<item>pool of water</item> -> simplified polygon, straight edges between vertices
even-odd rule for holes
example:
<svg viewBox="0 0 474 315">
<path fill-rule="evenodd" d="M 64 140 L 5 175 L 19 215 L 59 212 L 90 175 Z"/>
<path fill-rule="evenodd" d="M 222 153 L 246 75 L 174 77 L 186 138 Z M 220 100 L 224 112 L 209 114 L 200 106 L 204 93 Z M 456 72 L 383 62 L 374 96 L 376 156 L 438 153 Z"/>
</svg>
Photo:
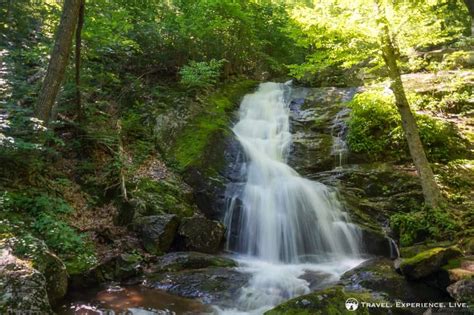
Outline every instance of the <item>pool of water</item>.
<svg viewBox="0 0 474 315">
<path fill-rule="evenodd" d="M 124 315 L 175 315 L 208 314 L 212 314 L 212 310 L 207 306 L 196 300 L 183 298 L 169 294 L 163 291 L 154 289 L 150 289 L 140 286 L 123 287 L 117 286 L 109 286 L 102 289 L 90 289 L 72 292 L 66 297 L 62 304 L 55 310 L 57 314 L 62 315 Z"/>
</svg>

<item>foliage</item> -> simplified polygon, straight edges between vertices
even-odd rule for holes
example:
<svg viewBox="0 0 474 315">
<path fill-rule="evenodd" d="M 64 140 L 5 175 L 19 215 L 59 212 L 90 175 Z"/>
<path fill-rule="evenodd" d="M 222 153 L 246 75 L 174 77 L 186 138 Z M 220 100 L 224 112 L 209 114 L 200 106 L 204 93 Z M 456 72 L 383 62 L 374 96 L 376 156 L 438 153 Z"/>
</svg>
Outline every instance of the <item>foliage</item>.
<svg viewBox="0 0 474 315">
<path fill-rule="evenodd" d="M 396 234 L 399 235 L 400 243 L 403 246 L 409 246 L 415 244 L 413 243 L 424 241 L 428 239 L 435 240 L 445 240 L 448 238 L 452 238 L 454 234 L 459 228 L 459 226 L 449 212 L 444 209 L 435 208 L 433 209 L 422 209 L 424 210 L 408 213 L 398 213 L 391 216 L 390 221 L 391 227 Z"/>
<path fill-rule="evenodd" d="M 471 56 L 471 52 L 467 51 L 456 51 L 448 55 L 443 59 L 442 66 L 445 69 L 461 69 L 469 66 L 469 61 L 472 57 Z"/>
<path fill-rule="evenodd" d="M 429 158 L 436 161 L 446 162 L 453 159 L 458 158 L 466 152 L 464 140 L 459 136 L 455 128 L 450 124 L 427 115 L 417 115 L 416 119 L 420 134 L 420 138 L 425 145 L 425 151 Z"/>
<path fill-rule="evenodd" d="M 443 0 L 421 1 L 378 1 L 378 6 L 374 0 L 338 1 L 323 0 L 316 3 L 311 7 L 297 7 L 292 10 L 292 17 L 298 27 L 291 28 L 289 32 L 299 46 L 306 48 L 308 52 L 305 63 L 299 64 L 290 65 L 291 72 L 296 78 L 311 82 L 310 78 L 330 69 L 334 72 L 339 69 L 358 68 L 369 74 L 374 73 L 380 74 L 380 70 L 384 62 L 380 53 L 380 31 L 379 18 L 384 14 L 395 37 L 398 50 L 402 57 L 408 57 L 414 50 L 422 50 L 450 42 L 468 30 L 469 22 L 469 16 L 465 7 L 460 1 L 452 1 L 447 3 Z"/>
<path fill-rule="evenodd" d="M 395 105 L 393 96 L 389 90 L 370 89 L 357 95 L 349 104 L 352 111 L 348 122 L 349 132 L 347 136 L 347 140 L 351 150 L 357 153 L 364 153 L 376 160 L 386 157 L 391 157 L 397 159 L 403 159 L 407 154 L 407 146 L 401 126 L 401 121 Z M 459 157 L 466 153 L 464 140 L 458 134 L 455 128 L 450 124 L 427 115 L 417 114 L 415 116 L 421 139 L 423 143 L 428 157 L 434 161 L 446 162 Z"/>
<path fill-rule="evenodd" d="M 393 96 L 388 91 L 370 90 L 359 94 L 350 102 L 349 106 L 351 109 L 350 119 L 348 123 L 349 131 L 347 138 L 348 143 L 352 151 L 359 153 L 366 153 L 375 158 L 387 153 L 392 154 L 393 152 L 400 153 L 399 141 L 393 141 L 401 138 L 399 124 L 400 126 L 400 119 L 394 105 Z"/>
<path fill-rule="evenodd" d="M 151 156 L 183 170 L 201 163 L 221 163 L 205 159 L 215 137 L 227 133 L 236 101 L 262 78 L 283 78 L 289 74 L 303 81 L 318 84 L 325 80 L 331 84 L 346 85 L 383 74 L 378 38 L 378 28 L 372 0 L 315 1 L 252 1 L 237 0 L 187 1 L 183 0 L 155 1 L 99 0 L 87 1 L 81 61 L 81 85 L 83 112 L 79 118 L 75 108 L 74 66 L 70 61 L 54 113 L 56 120 L 47 128 L 32 116 L 38 89 L 47 67 L 60 12 L 60 2 L 18 0 L 0 6 L 0 56 L 2 60 L 0 86 L 0 188 L 8 192 L 0 194 L 0 233 L 18 238 L 25 254 L 34 250 L 34 238 L 39 237 L 65 261 L 71 273 L 83 271 L 95 263 L 95 249 L 91 241 L 70 222 L 73 214 L 84 210 L 53 188 L 58 186 L 57 178 L 66 179 L 58 185 L 88 192 L 96 205 L 120 201 L 119 186 L 123 171 L 130 195 L 147 214 L 174 212 L 184 216 L 192 215 L 195 209 L 182 186 L 162 180 L 158 183 L 147 178 L 137 182 L 136 172 Z M 409 55 L 452 42 L 468 29 L 468 16 L 460 1 L 431 0 L 427 1 L 383 1 L 402 59 L 407 59 L 411 69 L 429 69 L 422 61 Z M 352 151 L 369 154 L 374 161 L 390 156 L 403 161 L 407 150 L 392 94 L 370 90 L 357 96 L 350 105 L 352 109 L 348 139 Z M 419 116 L 420 133 L 432 161 L 448 161 L 461 151 L 463 145 L 452 126 L 426 116 Z M 431 219 L 420 210 L 393 218 L 406 243 L 423 236 L 436 237 L 450 230 L 450 219 L 439 212 Z M 443 113 L 468 112 L 472 91 L 455 89 L 449 95 L 418 99 L 417 108 Z M 469 196 L 464 181 L 452 176 L 442 181 L 452 186 L 461 185 L 462 189 L 450 191 L 450 201 L 466 204 Z M 467 57 L 466 53 L 454 53 L 441 64 L 430 66 L 455 68 Z M 452 45 L 467 52 L 472 45 L 472 39 L 464 37 Z M 163 116 L 170 117 L 163 125 L 158 133 L 159 119 Z M 194 98 L 188 90 L 209 92 Z"/>
<path fill-rule="evenodd" d="M 193 89 L 204 89 L 209 88 L 215 85 L 220 75 L 220 71 L 225 61 L 223 60 L 218 60 L 212 59 L 208 62 L 200 62 L 192 61 L 187 65 L 183 66 L 179 72 L 181 79 L 180 83 L 184 85 L 185 87 Z"/>
<path fill-rule="evenodd" d="M 70 253 L 86 253 L 90 256 L 94 255 L 85 237 L 70 226 L 64 219 L 65 216 L 73 211 L 72 207 L 60 198 L 41 193 L 35 194 L 8 192 L 2 196 L 1 216 L 12 219 L 17 214 L 28 214 L 23 217 L 24 223 L 20 222 L 23 226 L 23 228 L 28 227 L 36 234 L 41 237 L 50 248 L 68 261 L 74 261 L 76 257 Z M 25 252 L 29 246 L 31 237 L 16 230 L 11 232 L 18 234 L 20 241 L 20 248 L 25 248 Z"/>
</svg>

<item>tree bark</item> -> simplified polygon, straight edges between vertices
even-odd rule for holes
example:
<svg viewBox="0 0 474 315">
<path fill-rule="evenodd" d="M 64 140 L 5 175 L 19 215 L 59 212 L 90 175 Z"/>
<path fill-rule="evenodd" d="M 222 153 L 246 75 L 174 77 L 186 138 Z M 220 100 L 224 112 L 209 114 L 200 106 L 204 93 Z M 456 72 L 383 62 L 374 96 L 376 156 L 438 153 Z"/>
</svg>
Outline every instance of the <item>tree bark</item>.
<svg viewBox="0 0 474 315">
<path fill-rule="evenodd" d="M 469 12 L 471 19 L 471 36 L 474 36 L 474 0 L 464 0 L 464 2 Z"/>
<path fill-rule="evenodd" d="M 85 0 L 81 0 L 81 2 L 78 19 L 76 30 L 75 47 L 75 74 L 76 96 L 76 104 L 77 116 L 78 120 L 81 120 L 83 115 L 82 110 L 81 92 L 80 85 L 80 78 L 81 56 L 82 34 L 82 29 L 84 21 Z"/>
<path fill-rule="evenodd" d="M 433 172 L 428 161 L 421 141 L 415 119 L 408 102 L 403 85 L 399 68 L 397 62 L 398 57 L 396 51 L 387 23 L 382 23 L 382 51 L 384 60 L 389 72 L 389 76 L 391 80 L 391 89 L 394 93 L 396 106 L 401 117 L 403 130 L 408 144 L 409 150 L 418 174 L 420 178 L 425 202 L 425 204 L 433 208 L 439 206 L 441 199 L 441 194 L 435 180 Z"/>
<path fill-rule="evenodd" d="M 82 0 L 65 0 L 64 3 L 60 23 L 56 35 L 55 42 L 48 67 L 48 69 L 43 84 L 39 93 L 35 112 L 37 117 L 47 124 L 50 118 L 52 110 L 64 76 L 71 48 L 72 40 L 75 28 L 77 24 L 81 4 Z"/>
</svg>

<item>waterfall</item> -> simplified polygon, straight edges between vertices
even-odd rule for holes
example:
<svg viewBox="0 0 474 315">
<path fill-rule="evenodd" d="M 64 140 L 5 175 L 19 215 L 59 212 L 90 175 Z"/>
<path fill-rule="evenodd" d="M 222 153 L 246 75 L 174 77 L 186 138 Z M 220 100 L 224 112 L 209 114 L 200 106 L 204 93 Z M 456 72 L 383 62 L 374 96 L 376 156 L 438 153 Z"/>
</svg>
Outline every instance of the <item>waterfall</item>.
<svg viewBox="0 0 474 315">
<path fill-rule="evenodd" d="M 359 237 L 357 227 L 349 222 L 347 214 L 343 212 L 335 191 L 320 183 L 303 178 L 286 163 L 291 146 L 289 95 L 291 91 L 288 85 L 277 83 L 262 83 L 256 92 L 245 96 L 240 107 L 239 120 L 232 130 L 241 145 L 245 155 L 241 170 L 242 183 L 235 185 L 228 195 L 230 201 L 225 220 L 228 230 L 228 250 L 240 254 L 244 271 L 251 272 L 253 276 L 248 286 L 242 289 L 242 294 L 236 306 L 239 312 L 227 312 L 227 314 L 241 314 L 240 311 L 252 311 L 257 314 L 277 303 L 297 295 L 309 292 L 309 283 L 300 277 L 307 271 L 324 272 L 336 277 L 359 262 Z"/>
</svg>

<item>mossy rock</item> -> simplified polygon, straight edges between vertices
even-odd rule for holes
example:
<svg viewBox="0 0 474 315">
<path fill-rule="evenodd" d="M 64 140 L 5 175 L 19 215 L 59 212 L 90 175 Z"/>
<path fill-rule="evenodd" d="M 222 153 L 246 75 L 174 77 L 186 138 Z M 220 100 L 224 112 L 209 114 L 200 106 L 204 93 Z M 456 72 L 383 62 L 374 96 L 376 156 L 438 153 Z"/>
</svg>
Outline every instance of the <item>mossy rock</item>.
<svg viewBox="0 0 474 315">
<path fill-rule="evenodd" d="M 191 218 L 184 218 L 181 223 L 178 230 L 178 236 L 179 248 L 186 250 L 195 251 L 212 254 L 219 252 L 222 248 L 224 240 L 225 228 L 223 224 L 218 221 L 208 219 L 203 216 L 198 215 Z"/>
<path fill-rule="evenodd" d="M 24 240 L 23 242 L 15 238 L 11 238 L 8 242 L 12 247 L 13 253 L 19 258 L 30 262 L 33 268 L 37 270 L 45 277 L 48 296 L 51 305 L 54 305 L 66 295 L 68 286 L 68 273 L 65 265 L 63 261 L 53 253 L 43 241 L 29 235 L 27 236 L 28 242 L 25 247 Z"/>
<path fill-rule="evenodd" d="M 403 259 L 400 265 L 400 269 L 405 276 L 410 279 L 419 279 L 430 275 L 438 271 L 440 271 L 442 266 L 446 264 L 449 260 L 457 257 L 462 256 L 462 252 L 457 247 L 453 246 L 453 247 L 444 248 L 440 247 L 435 248 L 424 251 L 410 258 Z"/>
<path fill-rule="evenodd" d="M 145 249 L 152 254 L 161 254 L 167 252 L 171 246 L 175 238 L 179 223 L 179 218 L 173 214 L 167 214 L 163 215 L 157 215 L 141 217 L 136 220 L 133 225 L 135 230 L 139 235 Z"/>
<path fill-rule="evenodd" d="M 53 314 L 48 297 L 46 280 L 42 273 L 32 267 L 32 263 L 26 260 L 22 260 L 12 254 L 13 249 L 3 243 L 0 246 L 0 314 L 7 314 L 13 313 L 20 314 Z"/>
<path fill-rule="evenodd" d="M 354 314 L 387 314 L 387 308 L 367 308 L 362 306 L 360 302 L 374 303 L 376 302 L 381 303 L 386 302 L 381 298 L 373 296 L 369 291 L 355 292 L 346 291 L 342 286 L 336 286 L 324 290 L 318 291 L 292 299 L 266 312 L 265 315 L 331 315 Z M 350 298 L 355 299 L 359 302 L 357 310 L 349 311 L 346 307 L 346 302 Z M 392 309 L 394 314 L 404 314 L 403 310 Z"/>
<path fill-rule="evenodd" d="M 233 112 L 237 107 L 240 100 L 250 90 L 256 86 L 257 82 L 250 80 L 241 80 L 224 86 L 215 93 L 211 94 L 208 98 L 202 101 L 203 107 L 199 114 L 194 117 L 185 127 L 178 136 L 171 150 L 170 155 L 177 163 L 178 168 L 182 170 L 192 166 L 207 169 L 210 156 L 215 156 L 215 137 L 222 139 L 229 131 L 230 120 Z M 213 164 L 217 164 L 214 158 L 211 158 Z"/>
<path fill-rule="evenodd" d="M 125 253 L 106 258 L 100 263 L 83 274 L 76 274 L 71 277 L 71 286 L 75 288 L 87 288 L 114 281 L 121 281 L 140 275 L 142 271 L 142 258 L 140 255 L 132 253 Z"/>
<path fill-rule="evenodd" d="M 228 268 L 237 267 L 236 262 L 229 258 L 196 252 L 173 252 L 159 257 L 157 261 L 152 268 L 152 272 L 173 272 L 192 269 L 200 269 L 212 267 L 221 267 Z"/>
<path fill-rule="evenodd" d="M 137 184 L 135 189 L 131 192 L 135 203 L 138 209 L 138 215 L 142 215 L 175 214 L 180 217 L 191 216 L 196 212 L 192 204 L 193 198 L 192 193 L 188 187 L 183 187 L 185 183 L 180 183 L 178 179 L 169 178 L 157 181 L 149 178 L 141 178 Z"/>
<path fill-rule="evenodd" d="M 403 258 L 409 258 L 415 256 L 420 253 L 427 250 L 439 247 L 448 247 L 454 244 L 450 241 L 446 241 L 444 242 L 439 242 L 428 244 L 421 244 L 405 247 L 400 247 L 400 256 Z"/>
<path fill-rule="evenodd" d="M 439 289 L 429 286 L 422 282 L 408 280 L 397 272 L 394 267 L 393 261 L 386 258 L 375 258 L 366 261 L 357 267 L 347 272 L 341 276 L 340 283 L 350 290 L 368 290 L 377 295 L 383 296 L 391 302 L 399 300 L 407 302 L 423 302 L 429 300 L 439 300 L 445 298 L 445 292 Z"/>
</svg>

